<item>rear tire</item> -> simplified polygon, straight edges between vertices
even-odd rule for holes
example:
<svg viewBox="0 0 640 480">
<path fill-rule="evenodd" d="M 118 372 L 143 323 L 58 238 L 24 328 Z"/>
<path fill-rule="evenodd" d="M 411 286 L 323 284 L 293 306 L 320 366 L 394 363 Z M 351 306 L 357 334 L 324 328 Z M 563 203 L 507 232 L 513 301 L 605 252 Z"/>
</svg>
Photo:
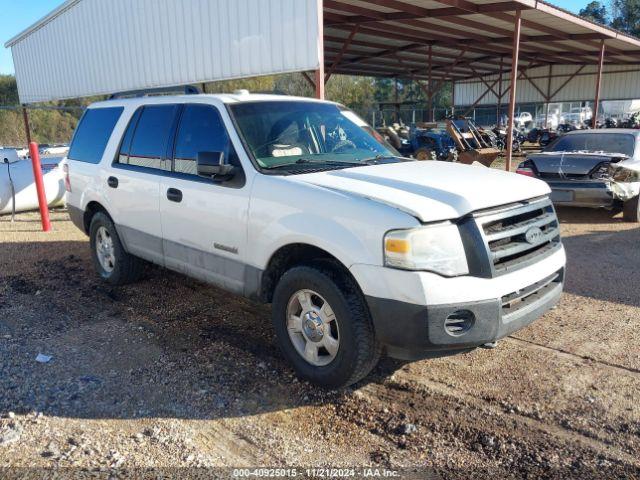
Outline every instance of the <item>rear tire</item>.
<svg viewBox="0 0 640 480">
<path fill-rule="evenodd" d="M 624 203 L 623 208 L 623 217 L 626 222 L 636 223 L 640 222 L 640 203 L 639 205 L 640 196 L 636 196 L 636 197 Z"/>
<path fill-rule="evenodd" d="M 126 252 L 120 240 L 115 227 L 109 216 L 102 212 L 98 212 L 92 217 L 90 225 L 90 244 L 92 257 L 95 269 L 102 279 L 114 286 L 119 286 L 133 283 L 139 279 L 141 275 L 143 264 L 142 260 Z"/>
<path fill-rule="evenodd" d="M 363 297 L 350 277 L 324 264 L 312 266 L 300 266 L 292 268 L 283 275 L 275 289 L 272 308 L 272 319 L 279 344 L 284 356 L 292 365 L 299 377 L 324 388 L 337 389 L 354 384 L 368 375 L 378 362 L 382 349 L 376 339 L 371 318 Z M 328 334 L 334 346 L 333 352 L 323 346 Z M 311 350 L 318 348 L 314 355 L 304 358 L 305 347 Z M 325 302 L 333 315 L 325 316 Z"/>
</svg>

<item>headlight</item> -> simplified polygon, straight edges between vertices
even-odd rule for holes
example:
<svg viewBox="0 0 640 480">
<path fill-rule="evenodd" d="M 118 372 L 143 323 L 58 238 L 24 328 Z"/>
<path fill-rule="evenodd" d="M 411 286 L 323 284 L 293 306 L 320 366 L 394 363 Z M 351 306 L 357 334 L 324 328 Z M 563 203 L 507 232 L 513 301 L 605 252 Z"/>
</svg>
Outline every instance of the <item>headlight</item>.
<svg viewBox="0 0 640 480">
<path fill-rule="evenodd" d="M 431 226 L 427 226 L 409 230 L 400 230 L 389 232 L 385 237 L 384 245 L 386 266 L 409 270 L 420 270 L 431 271 L 446 276 L 464 275 L 469 273 L 464 247 L 458 228 L 454 224 L 447 223 Z"/>
<path fill-rule="evenodd" d="M 613 180 L 617 182 L 640 182 L 640 172 L 636 170 L 632 170 L 621 166 L 617 166 L 611 165 L 610 173 Z"/>
</svg>

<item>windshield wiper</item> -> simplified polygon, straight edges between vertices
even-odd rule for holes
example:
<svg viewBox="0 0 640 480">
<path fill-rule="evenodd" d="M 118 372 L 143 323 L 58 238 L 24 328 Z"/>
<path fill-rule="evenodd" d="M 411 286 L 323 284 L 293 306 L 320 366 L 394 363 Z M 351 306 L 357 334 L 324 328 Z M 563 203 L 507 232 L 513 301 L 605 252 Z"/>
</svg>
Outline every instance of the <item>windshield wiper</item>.
<svg viewBox="0 0 640 480">
<path fill-rule="evenodd" d="M 399 157 L 396 157 L 392 155 L 385 155 L 379 154 L 377 156 L 360 160 L 359 163 L 372 165 L 376 165 L 380 163 L 380 161 L 389 159 L 396 160 L 400 163 Z"/>
<path fill-rule="evenodd" d="M 353 167 L 359 164 L 355 162 L 340 161 L 328 160 L 313 159 L 305 158 L 300 158 L 294 162 L 286 163 L 278 165 L 262 167 L 267 170 L 279 169 L 298 165 L 311 164 L 335 165 L 344 166 L 349 166 Z"/>
</svg>

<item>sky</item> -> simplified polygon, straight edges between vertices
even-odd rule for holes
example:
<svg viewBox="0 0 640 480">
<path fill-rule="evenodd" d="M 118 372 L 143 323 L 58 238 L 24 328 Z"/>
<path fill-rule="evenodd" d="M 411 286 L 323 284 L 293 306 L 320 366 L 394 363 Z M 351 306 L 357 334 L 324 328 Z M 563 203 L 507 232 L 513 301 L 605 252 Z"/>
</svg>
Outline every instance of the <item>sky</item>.
<svg viewBox="0 0 640 480">
<path fill-rule="evenodd" d="M 11 38 L 31 25 L 61 4 L 64 0 L 0 0 L 0 14 L 1 18 L 0 37 L 0 74 L 13 74 L 14 70 L 10 50 L 4 48 L 4 44 Z M 582 8 L 591 1 L 589 0 L 552 0 L 551 2 L 563 8 L 577 13 Z"/>
</svg>

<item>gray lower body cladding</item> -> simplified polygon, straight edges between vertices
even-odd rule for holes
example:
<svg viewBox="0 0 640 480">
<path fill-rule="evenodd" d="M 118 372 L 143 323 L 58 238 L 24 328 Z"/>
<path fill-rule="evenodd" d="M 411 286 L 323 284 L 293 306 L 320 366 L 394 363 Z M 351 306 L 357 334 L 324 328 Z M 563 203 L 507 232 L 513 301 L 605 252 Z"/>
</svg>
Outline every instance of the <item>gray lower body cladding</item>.
<svg viewBox="0 0 640 480">
<path fill-rule="evenodd" d="M 75 226 L 82 231 L 86 233 L 84 222 L 84 211 L 71 205 L 67 205 L 67 209 L 70 217 L 70 219 Z"/>
<path fill-rule="evenodd" d="M 455 354 L 497 341 L 529 325 L 558 303 L 562 293 L 564 281 L 564 271 L 560 271 L 551 279 L 538 285 L 533 285 L 529 291 L 515 292 L 500 299 L 493 299 L 460 304 L 446 305 L 422 306 L 386 299 L 371 297 L 366 298 L 372 317 L 378 339 L 385 345 L 389 356 L 404 360 L 411 360 Z M 462 311 L 468 318 L 466 330 L 461 332 L 451 331 L 450 321 L 459 317 Z"/>
</svg>

